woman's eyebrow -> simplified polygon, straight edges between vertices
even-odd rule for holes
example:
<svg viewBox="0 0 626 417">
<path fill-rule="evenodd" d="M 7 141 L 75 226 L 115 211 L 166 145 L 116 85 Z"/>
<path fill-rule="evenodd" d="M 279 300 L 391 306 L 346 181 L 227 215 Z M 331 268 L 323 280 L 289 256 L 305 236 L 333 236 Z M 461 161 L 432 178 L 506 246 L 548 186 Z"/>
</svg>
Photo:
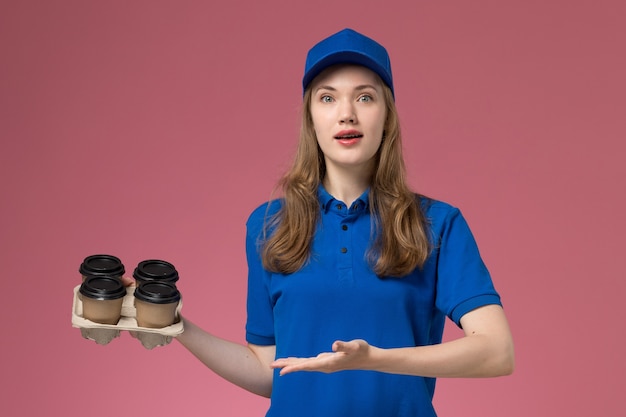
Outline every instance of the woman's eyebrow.
<svg viewBox="0 0 626 417">
<path fill-rule="evenodd" d="M 367 89 L 372 89 L 376 91 L 377 91 L 376 87 L 374 85 L 368 84 L 363 84 L 355 87 L 354 88 L 355 91 L 361 91 Z M 315 92 L 317 92 L 321 90 L 336 91 L 338 90 L 336 88 L 329 85 L 323 85 L 316 88 Z"/>
<path fill-rule="evenodd" d="M 377 89 L 374 85 L 368 84 L 362 84 L 364 85 L 360 85 L 356 87 L 355 86 L 355 90 L 361 90 L 370 89 L 377 90 Z"/>
<path fill-rule="evenodd" d="M 337 91 L 334 87 L 325 85 L 323 85 L 316 88 L 315 92 L 317 92 L 321 90 Z"/>
</svg>

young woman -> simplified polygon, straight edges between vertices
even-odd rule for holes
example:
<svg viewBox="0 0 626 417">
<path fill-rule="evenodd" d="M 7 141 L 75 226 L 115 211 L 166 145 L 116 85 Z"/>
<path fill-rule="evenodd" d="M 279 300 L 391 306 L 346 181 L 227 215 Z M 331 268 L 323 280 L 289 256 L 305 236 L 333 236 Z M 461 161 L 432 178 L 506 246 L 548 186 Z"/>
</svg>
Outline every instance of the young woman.
<svg viewBox="0 0 626 417">
<path fill-rule="evenodd" d="M 304 92 L 301 135 L 293 166 L 282 180 L 283 197 L 255 209 L 247 223 L 247 258 L 249 267 L 247 345 L 240 345 L 215 337 L 185 319 L 185 330 L 177 339 L 207 366 L 226 379 L 254 393 L 272 398 L 267 416 L 329 417 L 336 416 L 435 416 L 432 401 L 436 377 L 487 377 L 511 374 L 514 364 L 512 339 L 500 301 L 468 227 L 458 208 L 411 192 L 407 186 L 390 62 L 386 51 L 379 43 L 347 28 L 318 43 L 308 53 L 303 82 Z M 446 316 L 463 329 L 464 337 L 442 344 L 442 333 Z"/>
</svg>

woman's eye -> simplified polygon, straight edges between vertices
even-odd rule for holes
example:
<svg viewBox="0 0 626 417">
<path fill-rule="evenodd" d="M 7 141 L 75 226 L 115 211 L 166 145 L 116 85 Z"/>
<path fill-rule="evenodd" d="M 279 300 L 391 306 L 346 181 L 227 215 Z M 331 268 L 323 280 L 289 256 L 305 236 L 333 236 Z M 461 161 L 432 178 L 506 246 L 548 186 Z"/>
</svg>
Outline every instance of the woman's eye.
<svg viewBox="0 0 626 417">
<path fill-rule="evenodd" d="M 332 102 L 332 97 L 328 96 L 322 96 L 321 99 L 321 101 L 326 103 L 331 102 Z"/>
<path fill-rule="evenodd" d="M 364 96 L 360 96 L 358 100 L 362 102 L 368 102 L 372 101 L 372 97 L 368 95 L 362 95 Z"/>
</svg>

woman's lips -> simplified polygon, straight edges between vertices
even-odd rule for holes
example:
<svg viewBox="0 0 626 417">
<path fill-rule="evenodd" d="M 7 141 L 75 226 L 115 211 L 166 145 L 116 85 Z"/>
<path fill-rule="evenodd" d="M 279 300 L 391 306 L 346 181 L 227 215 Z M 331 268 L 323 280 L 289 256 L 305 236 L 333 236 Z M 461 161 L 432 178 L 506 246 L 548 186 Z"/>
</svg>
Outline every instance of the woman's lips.
<svg viewBox="0 0 626 417">
<path fill-rule="evenodd" d="M 363 137 L 362 133 L 356 130 L 344 130 L 337 133 L 334 137 L 340 143 L 344 145 L 351 145 L 356 143 Z"/>
</svg>

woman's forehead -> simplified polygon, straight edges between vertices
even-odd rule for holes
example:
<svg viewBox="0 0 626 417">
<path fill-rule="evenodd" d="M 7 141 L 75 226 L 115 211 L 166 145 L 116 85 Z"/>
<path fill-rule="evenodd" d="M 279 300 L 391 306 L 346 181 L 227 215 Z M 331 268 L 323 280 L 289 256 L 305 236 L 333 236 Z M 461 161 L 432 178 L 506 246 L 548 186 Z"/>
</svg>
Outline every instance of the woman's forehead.
<svg viewBox="0 0 626 417">
<path fill-rule="evenodd" d="M 314 79 L 311 84 L 314 90 L 326 85 L 331 86 L 334 84 L 341 84 L 370 85 L 376 88 L 382 86 L 382 81 L 377 74 L 366 67 L 352 64 L 338 64 L 327 68 Z"/>
</svg>

